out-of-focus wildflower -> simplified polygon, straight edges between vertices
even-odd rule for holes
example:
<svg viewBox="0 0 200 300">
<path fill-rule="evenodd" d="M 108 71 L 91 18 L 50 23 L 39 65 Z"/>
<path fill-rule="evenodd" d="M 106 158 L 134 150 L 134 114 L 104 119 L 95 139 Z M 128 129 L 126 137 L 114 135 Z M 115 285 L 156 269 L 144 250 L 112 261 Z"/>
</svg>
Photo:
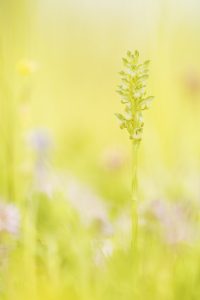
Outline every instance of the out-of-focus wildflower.
<svg viewBox="0 0 200 300">
<path fill-rule="evenodd" d="M 124 151 L 118 147 L 111 147 L 104 150 L 101 161 L 104 168 L 110 171 L 113 171 L 121 169 L 124 165 L 127 159 L 127 155 L 126 155 L 125 151 Z"/>
<path fill-rule="evenodd" d="M 17 70 L 20 75 L 26 77 L 30 75 L 35 72 L 38 68 L 38 64 L 35 61 L 29 60 L 24 59 L 24 60 L 19 61 L 17 64 Z"/>
<path fill-rule="evenodd" d="M 51 199 L 57 190 L 58 192 L 60 187 L 59 183 L 59 179 L 56 174 L 54 174 L 50 168 L 50 167 L 43 165 L 38 164 L 36 167 L 35 176 L 35 183 L 34 187 L 37 192 L 44 194 Z"/>
<path fill-rule="evenodd" d="M 195 68 L 191 68 L 185 73 L 184 80 L 185 88 L 186 88 L 188 92 L 194 95 L 200 92 L 200 74 Z"/>
<path fill-rule="evenodd" d="M 20 215 L 19 211 L 15 205 L 9 204 L 0 203 L 0 232 L 4 232 L 9 233 L 15 235 L 17 235 L 19 231 L 20 219 Z"/>
<path fill-rule="evenodd" d="M 112 256 L 114 250 L 112 241 L 108 239 L 106 239 L 103 244 L 101 249 L 103 254 L 105 257 L 109 257 Z"/>
<path fill-rule="evenodd" d="M 40 128 L 33 131 L 28 134 L 28 141 L 30 146 L 36 151 L 38 155 L 45 153 L 48 151 L 52 144 L 52 141 L 50 136 L 47 130 Z"/>
<path fill-rule="evenodd" d="M 170 203 L 158 200 L 151 202 L 144 210 L 142 214 L 146 223 L 146 227 L 151 228 L 157 229 L 159 224 L 161 229 L 161 230 L 167 243 L 171 244 L 186 243 L 190 243 L 196 238 L 195 233 L 192 222 L 186 211 L 184 207 L 181 203 Z M 152 227 L 150 225 L 157 221 L 157 223 Z M 145 225 L 145 222 L 142 223 Z"/>
<path fill-rule="evenodd" d="M 104 239 L 99 241 L 98 240 L 94 241 L 93 242 L 92 246 L 94 254 L 94 261 L 95 265 L 99 267 L 103 267 L 105 265 L 106 259 L 107 259 L 112 256 L 115 249 L 114 250 L 114 245 L 112 241 L 113 240 L 108 239 Z"/>
<path fill-rule="evenodd" d="M 77 210 L 79 213 L 84 223 L 89 225 L 94 224 L 94 222 L 99 224 L 101 226 L 99 226 L 103 234 L 108 235 L 112 234 L 113 233 L 113 229 L 111 224 L 109 221 L 106 209 L 104 205 L 103 204 L 105 201 L 98 196 L 86 186 L 82 185 L 78 181 L 71 177 L 65 182 L 67 183 L 66 190 L 66 197 Z"/>
<path fill-rule="evenodd" d="M 115 223 L 115 229 L 117 232 L 121 237 L 122 244 L 129 244 L 126 242 L 130 239 L 131 225 L 131 219 L 130 212 L 123 212 L 118 218 Z"/>
<path fill-rule="evenodd" d="M 33 131 L 29 134 L 27 139 L 29 145 L 35 152 L 36 159 L 35 164 L 35 189 L 40 192 L 47 194 L 47 196 L 51 197 L 57 185 L 57 176 L 51 171 L 49 162 L 49 158 L 48 153 L 51 148 L 52 144 L 52 141 L 50 136 L 48 132 L 44 129 L 38 129 L 34 131 Z"/>
</svg>

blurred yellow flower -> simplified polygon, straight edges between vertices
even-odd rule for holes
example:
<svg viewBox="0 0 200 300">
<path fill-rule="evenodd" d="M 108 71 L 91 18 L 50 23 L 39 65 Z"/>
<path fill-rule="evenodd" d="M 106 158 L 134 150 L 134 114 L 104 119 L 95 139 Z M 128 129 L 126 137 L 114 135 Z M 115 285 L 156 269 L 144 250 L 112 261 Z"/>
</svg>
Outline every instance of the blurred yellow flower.
<svg viewBox="0 0 200 300">
<path fill-rule="evenodd" d="M 28 76 L 35 72 L 38 68 L 38 66 L 37 62 L 30 60 L 23 59 L 25 60 L 20 60 L 17 64 L 17 69 L 18 73 L 22 76 Z"/>
</svg>

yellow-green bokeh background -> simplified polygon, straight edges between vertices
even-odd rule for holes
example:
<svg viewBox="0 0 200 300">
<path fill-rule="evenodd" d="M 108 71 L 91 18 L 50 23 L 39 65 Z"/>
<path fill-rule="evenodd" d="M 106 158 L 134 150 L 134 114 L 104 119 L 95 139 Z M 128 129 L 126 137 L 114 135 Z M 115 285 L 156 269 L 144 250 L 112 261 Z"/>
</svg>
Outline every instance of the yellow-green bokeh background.
<svg viewBox="0 0 200 300">
<path fill-rule="evenodd" d="M 25 201 L 25 195 L 32 178 L 30 174 L 34 169 L 33 155 L 25 142 L 25 136 L 32 130 L 39 128 L 47 128 L 53 138 L 54 144 L 50 158 L 52 169 L 68 172 L 89 186 L 109 204 L 111 219 L 119 215 L 130 202 L 131 160 L 131 145 L 126 132 L 119 129 L 114 113 L 123 109 L 115 89 L 120 80 L 118 72 L 122 69 L 121 57 L 129 50 L 139 49 L 141 60 L 151 59 L 150 71 L 149 92 L 156 97 L 151 109 L 145 113 L 145 122 L 144 133 L 139 155 L 139 192 L 141 201 L 160 199 L 172 201 L 176 200 L 199 201 L 200 147 L 199 129 L 200 124 L 200 4 L 198 0 L 185 1 L 156 0 L 0 0 L 0 7 L 0 191 L 2 196 L 7 197 L 7 183 L 15 185 L 15 191 L 11 193 L 18 204 Z M 50 247 L 43 257 L 48 269 L 46 277 L 39 277 L 38 297 L 35 289 L 37 278 L 35 271 L 35 232 L 31 222 L 25 218 L 25 239 L 23 251 L 18 253 L 8 280 L 9 293 L 6 299 L 14 299 L 15 278 L 19 275 L 21 281 L 29 275 L 30 281 L 24 294 L 19 285 L 16 299 L 26 299 L 31 296 L 33 286 L 36 296 L 32 295 L 32 299 L 123 299 L 133 299 L 125 278 L 129 273 L 129 262 L 123 253 L 116 253 L 106 272 L 96 271 L 85 258 L 88 254 L 77 252 L 74 239 L 69 232 L 68 240 L 64 240 L 59 230 L 58 238 L 50 235 Z M 198 267 L 196 262 L 199 258 L 199 245 L 190 252 L 183 253 L 183 259 L 176 261 L 176 251 L 172 253 L 157 241 L 145 236 L 141 257 L 146 261 L 144 271 L 136 284 L 139 288 L 138 299 L 167 299 L 198 299 Z M 105 151 L 120 148 L 125 158 L 125 164 L 118 170 L 108 170 L 102 161 Z M 52 259 L 54 251 L 60 243 L 64 255 L 69 246 L 71 251 L 67 259 L 74 261 L 77 268 L 61 273 L 56 260 Z M 31 60 L 38 65 L 36 72 L 24 78 L 18 71 L 17 66 L 21 60 Z M 88 235 L 77 229 L 78 245 L 82 252 L 87 252 Z M 5 140 L 15 133 L 10 147 L 14 152 L 13 168 L 7 169 L 9 157 Z M 187 280 L 183 275 L 184 271 L 190 274 L 186 295 L 182 289 Z M 87 278 L 97 276 L 94 291 L 89 285 Z M 117 281 L 122 282 L 120 294 L 113 288 Z M 58 216 L 65 220 L 65 211 L 58 207 Z M 20 95 L 25 90 L 28 96 L 22 99 Z M 60 298 L 58 290 L 62 287 L 64 292 Z M 76 285 L 76 275 L 80 283 L 80 290 Z M 142 289 L 141 277 L 147 289 Z M 196 298 L 192 298 L 190 291 L 194 291 Z M 65 275 L 67 284 L 61 280 Z M 49 282 L 54 284 L 51 291 Z"/>
</svg>

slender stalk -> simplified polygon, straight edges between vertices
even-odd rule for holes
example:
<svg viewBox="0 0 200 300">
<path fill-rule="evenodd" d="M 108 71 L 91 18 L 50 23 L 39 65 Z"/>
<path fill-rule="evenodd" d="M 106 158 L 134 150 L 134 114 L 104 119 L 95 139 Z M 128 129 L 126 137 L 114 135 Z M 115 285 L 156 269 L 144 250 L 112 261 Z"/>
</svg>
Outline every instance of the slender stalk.
<svg viewBox="0 0 200 300">
<path fill-rule="evenodd" d="M 138 182 L 137 173 L 138 159 L 138 155 L 139 143 L 133 141 L 132 146 L 132 180 L 131 199 L 131 215 L 132 227 L 131 246 L 132 253 L 134 253 L 136 249 L 137 244 L 138 226 L 138 214 L 137 210 L 138 202 Z"/>
</svg>

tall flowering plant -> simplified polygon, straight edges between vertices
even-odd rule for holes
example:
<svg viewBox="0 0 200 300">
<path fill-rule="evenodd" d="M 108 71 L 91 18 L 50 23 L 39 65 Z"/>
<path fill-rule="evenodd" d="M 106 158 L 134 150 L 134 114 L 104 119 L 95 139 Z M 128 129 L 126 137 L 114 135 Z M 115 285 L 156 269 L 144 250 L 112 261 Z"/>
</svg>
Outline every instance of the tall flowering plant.
<svg viewBox="0 0 200 300">
<path fill-rule="evenodd" d="M 132 246 L 135 247 L 137 235 L 138 222 L 137 207 L 137 162 L 138 150 L 142 137 L 143 129 L 144 127 L 143 112 L 149 108 L 154 97 L 147 94 L 147 81 L 149 77 L 149 65 L 150 61 L 146 61 L 142 63 L 139 62 L 139 53 L 137 50 L 133 53 L 130 51 L 128 51 L 126 56 L 123 60 L 123 64 L 124 66 L 123 70 L 119 73 L 121 77 L 121 83 L 118 87 L 117 91 L 121 98 L 121 101 L 124 106 L 124 113 L 117 113 L 116 115 L 119 120 L 121 129 L 126 129 L 132 142 L 132 209 Z"/>
</svg>

